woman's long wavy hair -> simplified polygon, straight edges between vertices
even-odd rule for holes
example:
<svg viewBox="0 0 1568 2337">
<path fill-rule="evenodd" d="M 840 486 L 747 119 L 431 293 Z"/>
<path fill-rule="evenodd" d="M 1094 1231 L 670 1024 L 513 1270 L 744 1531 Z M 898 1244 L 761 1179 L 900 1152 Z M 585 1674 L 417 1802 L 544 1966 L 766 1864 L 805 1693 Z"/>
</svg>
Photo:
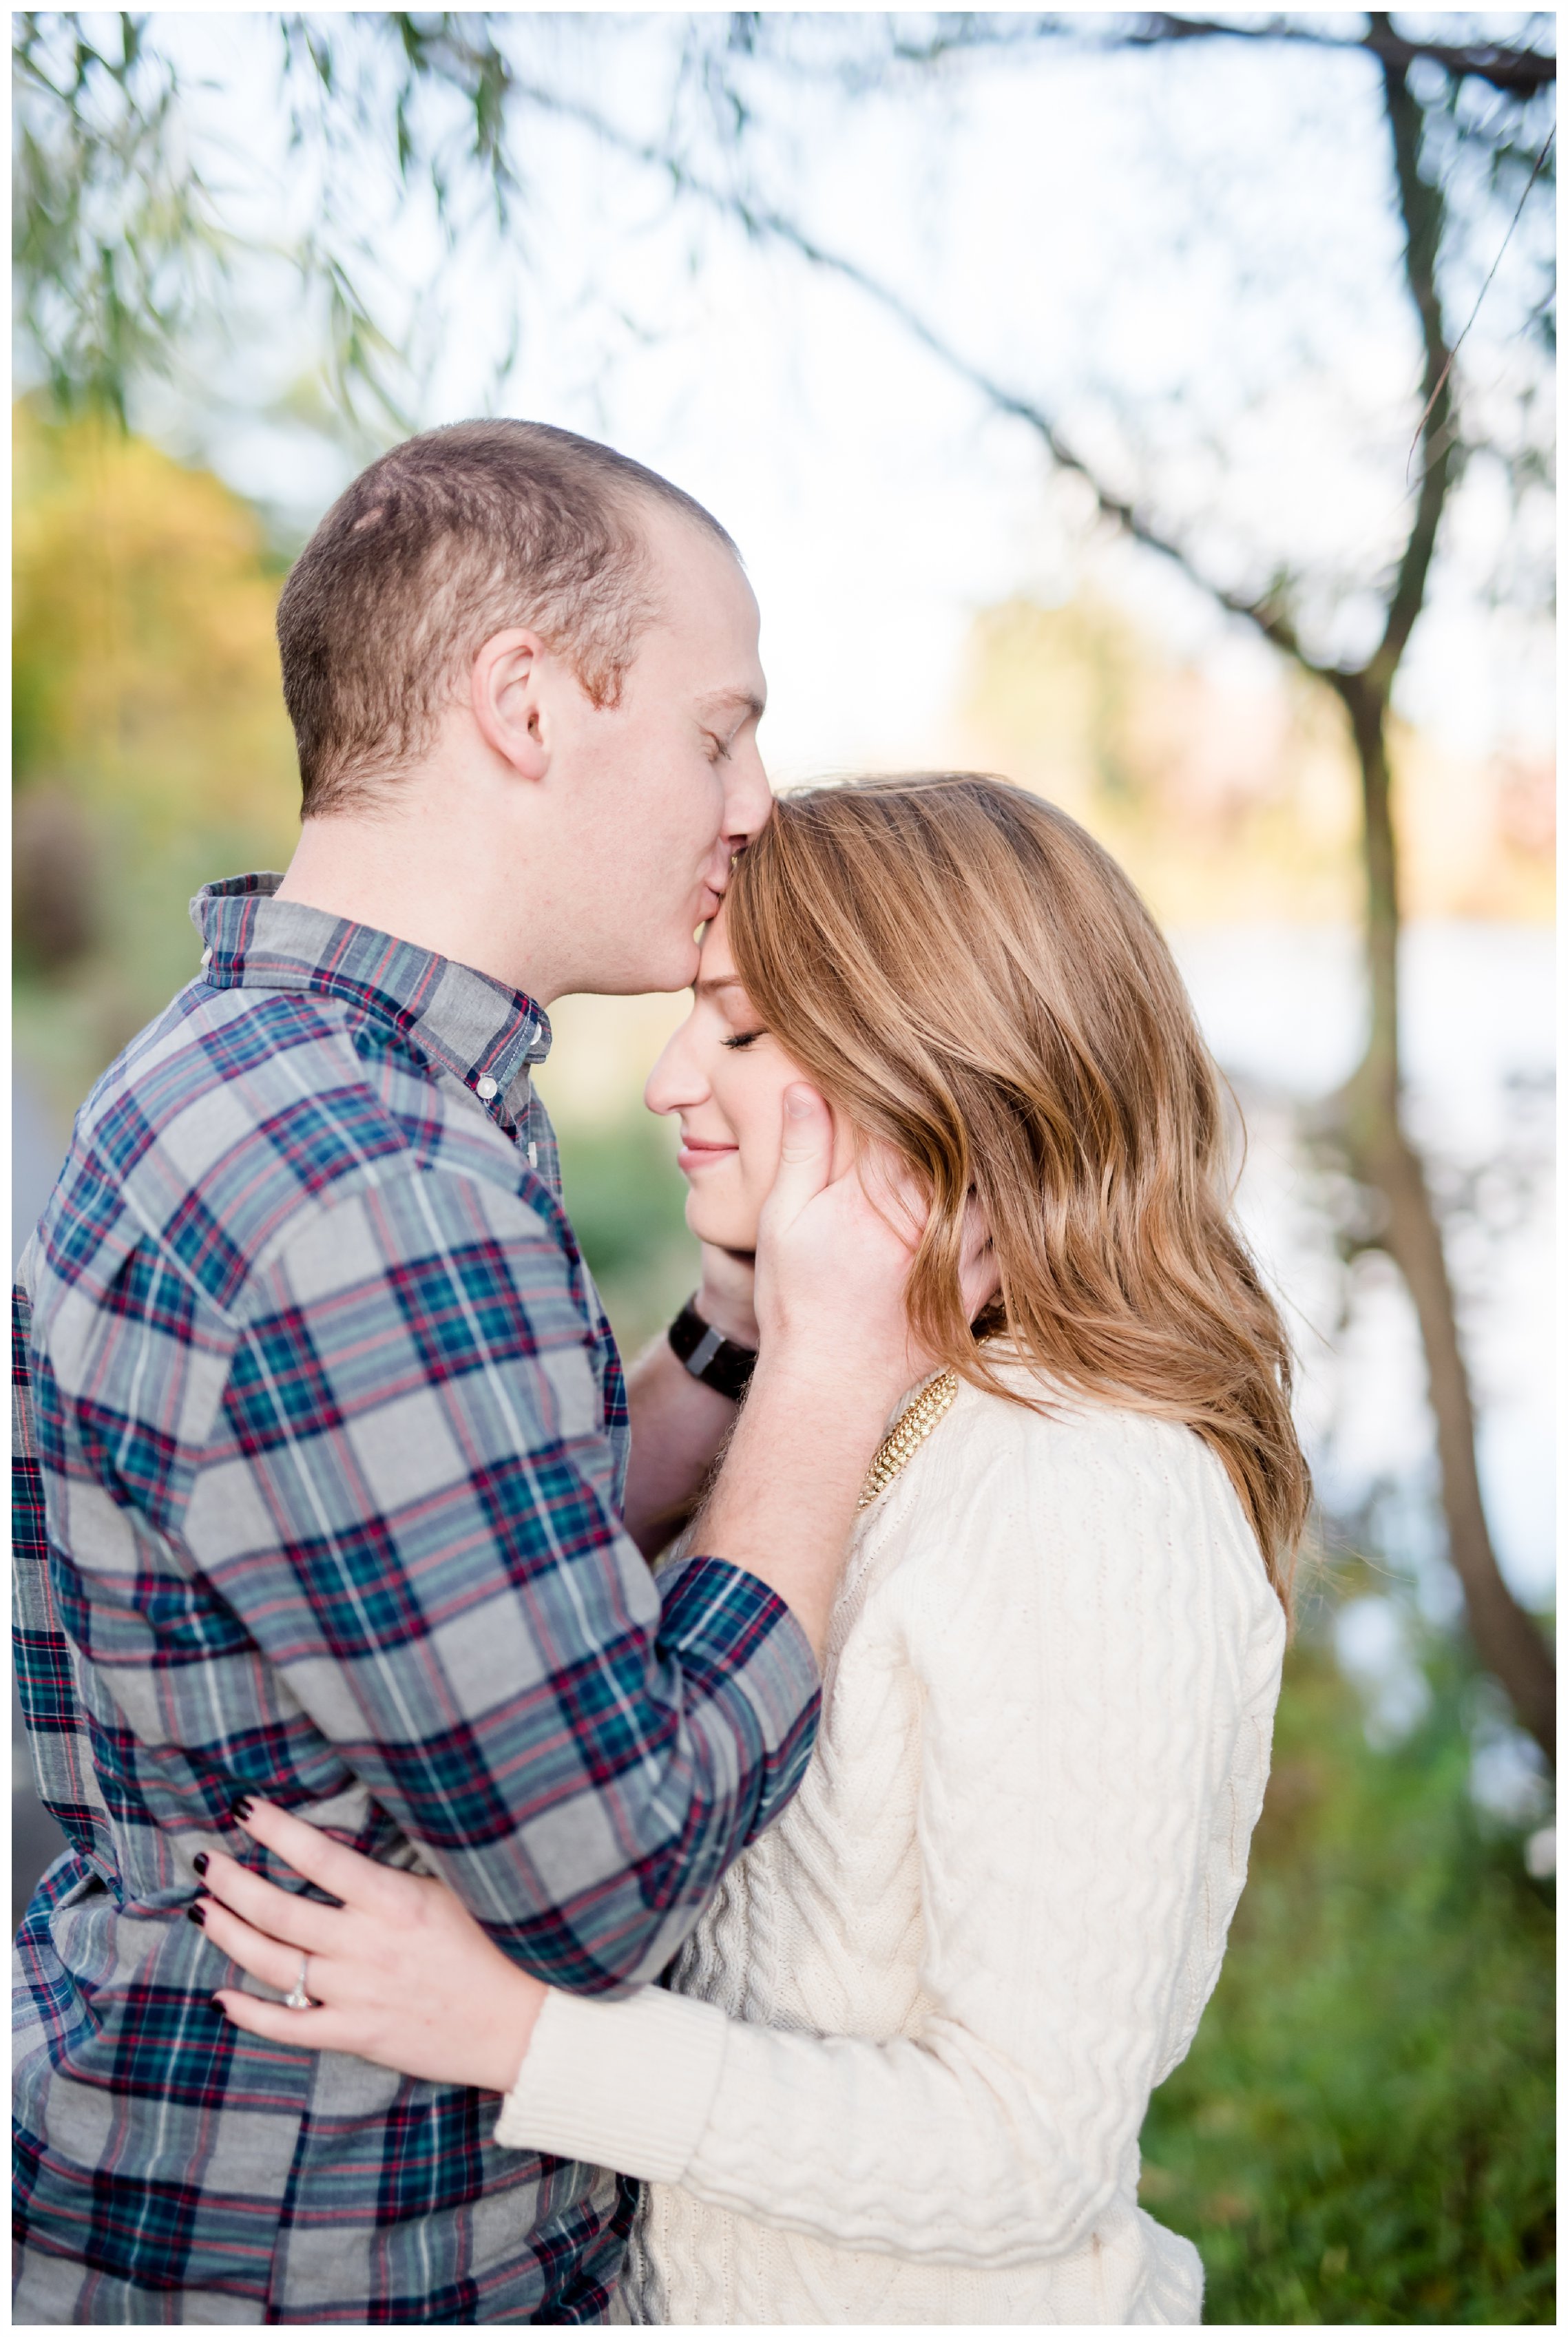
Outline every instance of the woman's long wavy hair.
<svg viewBox="0 0 1568 2337">
<path fill-rule="evenodd" d="M 997 1330 L 1060 1385 L 1189 1424 L 1220 1456 L 1252 1523 L 1271 1581 L 1286 1607 L 1311 1486 L 1289 1413 L 1290 1355 L 1281 1319 L 1231 1219 L 1220 1082 L 1165 942 L 1126 875 L 1081 826 L 1049 803 L 988 775 L 921 774 L 864 779 L 789 793 L 736 866 L 725 914 L 731 951 L 750 1001 L 781 1045 L 855 1127 L 884 1138 L 930 1191 L 930 1214 L 908 1282 L 910 1319 L 929 1349 L 964 1379 L 1016 1402 L 979 1342 Z M 986 1214 L 1000 1276 L 1000 1297 L 974 1327 L 967 1322 L 959 1282 L 965 1203 L 973 1190 Z"/>
</svg>

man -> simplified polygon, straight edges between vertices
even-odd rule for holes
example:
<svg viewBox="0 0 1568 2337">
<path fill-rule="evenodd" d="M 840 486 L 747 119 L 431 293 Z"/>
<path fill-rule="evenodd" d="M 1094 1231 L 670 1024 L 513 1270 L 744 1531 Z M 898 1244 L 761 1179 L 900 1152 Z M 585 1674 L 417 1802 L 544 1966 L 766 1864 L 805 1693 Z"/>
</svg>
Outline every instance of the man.
<svg viewBox="0 0 1568 2337">
<path fill-rule="evenodd" d="M 721 1873 L 794 1791 L 816 1727 L 817 1661 L 860 1477 L 908 1372 L 902 1305 L 905 1252 L 850 1174 L 834 1177 L 826 1107 L 798 1088 L 761 1258 L 763 1351 L 693 1558 L 653 1582 L 621 1518 L 628 1411 L 612 1341 L 562 1209 L 554 1142 L 529 1075 L 550 1042 L 544 1007 L 566 992 L 676 989 L 694 978 L 696 929 L 766 812 L 756 607 L 730 541 L 700 505 L 641 467 L 567 433 L 502 421 L 428 433 L 375 463 L 330 512 L 289 579 L 278 630 L 304 787 L 302 839 L 287 875 L 212 885 L 196 901 L 203 970 L 93 1090 L 21 1275 L 17 1327 L 19 1675 L 42 1791 L 74 1845 L 42 1882 L 19 1936 L 19 2322 L 601 2321 L 630 2215 L 612 2176 L 492 2148 L 493 2102 L 358 2064 L 259 2046 L 209 2004 L 229 1970 L 186 1918 L 203 1851 L 242 1844 L 229 1813 L 249 1793 L 277 1800 L 379 1856 L 437 1869 L 519 1962 L 565 1989 L 600 1993 L 658 1974 Z M 658 1429 L 662 1485 L 695 1487 L 735 1413 L 664 1345 L 640 1366 L 632 1407 Z"/>
</svg>

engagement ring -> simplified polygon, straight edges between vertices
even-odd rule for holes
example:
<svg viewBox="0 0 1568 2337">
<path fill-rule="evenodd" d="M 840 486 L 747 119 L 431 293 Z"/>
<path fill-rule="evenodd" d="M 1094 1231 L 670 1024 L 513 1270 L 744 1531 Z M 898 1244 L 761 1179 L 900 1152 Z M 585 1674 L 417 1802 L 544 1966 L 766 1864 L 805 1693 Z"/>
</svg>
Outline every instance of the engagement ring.
<svg viewBox="0 0 1568 2337">
<path fill-rule="evenodd" d="M 313 2001 L 307 1992 L 306 1984 L 309 1958 L 304 1956 L 301 1961 L 299 1976 L 294 1987 L 284 2000 L 285 2004 L 291 2009 L 313 2009 Z"/>
</svg>

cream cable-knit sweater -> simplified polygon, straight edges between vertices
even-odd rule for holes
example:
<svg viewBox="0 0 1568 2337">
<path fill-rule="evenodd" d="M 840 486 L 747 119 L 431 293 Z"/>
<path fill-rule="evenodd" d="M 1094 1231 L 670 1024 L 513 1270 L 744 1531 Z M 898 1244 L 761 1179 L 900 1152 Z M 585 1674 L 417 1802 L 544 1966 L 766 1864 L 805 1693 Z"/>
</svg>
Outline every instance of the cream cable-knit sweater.
<svg viewBox="0 0 1568 2337">
<path fill-rule="evenodd" d="M 1191 1431 L 1126 1411 L 1057 1400 L 1048 1419 L 968 1388 L 857 1530 L 830 1629 L 819 1742 L 797 1798 L 726 1876 L 669 1978 L 617 2002 L 550 1993 L 496 2139 L 610 2166 L 648 2181 L 615 2318 L 661 2323 L 1177 2323 L 1199 2321 L 1203 2277 L 1196 2251 L 1138 2209 L 1139 2137 L 1151 2091 L 1184 2056 L 1217 1976 L 1264 1787 L 1285 1632 L 1253 1539 L 1222 1466 Z"/>
</svg>

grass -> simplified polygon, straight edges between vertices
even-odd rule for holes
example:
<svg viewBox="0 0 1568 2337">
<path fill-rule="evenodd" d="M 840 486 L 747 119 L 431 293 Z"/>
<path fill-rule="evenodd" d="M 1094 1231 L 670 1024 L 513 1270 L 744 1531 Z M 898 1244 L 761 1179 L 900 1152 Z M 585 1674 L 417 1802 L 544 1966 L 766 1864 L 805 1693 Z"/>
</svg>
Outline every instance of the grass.
<svg viewBox="0 0 1568 2337">
<path fill-rule="evenodd" d="M 1418 1733 L 1392 1753 L 1367 1747 L 1357 1702 L 1323 1645 L 1309 1638 L 1291 1654 L 1277 1730 L 1273 1776 L 1224 1970 L 1191 2057 L 1156 2095 L 1144 2132 L 1143 2204 L 1200 2246 L 1209 2275 L 1204 2320 L 1220 2323 L 1551 2323 L 1554 2319 L 1553 1892 L 1525 1876 L 1517 1837 L 1488 1827 L 1470 1801 L 1463 1680 L 1450 1653 L 1433 1650 L 1434 1709 Z"/>
</svg>

